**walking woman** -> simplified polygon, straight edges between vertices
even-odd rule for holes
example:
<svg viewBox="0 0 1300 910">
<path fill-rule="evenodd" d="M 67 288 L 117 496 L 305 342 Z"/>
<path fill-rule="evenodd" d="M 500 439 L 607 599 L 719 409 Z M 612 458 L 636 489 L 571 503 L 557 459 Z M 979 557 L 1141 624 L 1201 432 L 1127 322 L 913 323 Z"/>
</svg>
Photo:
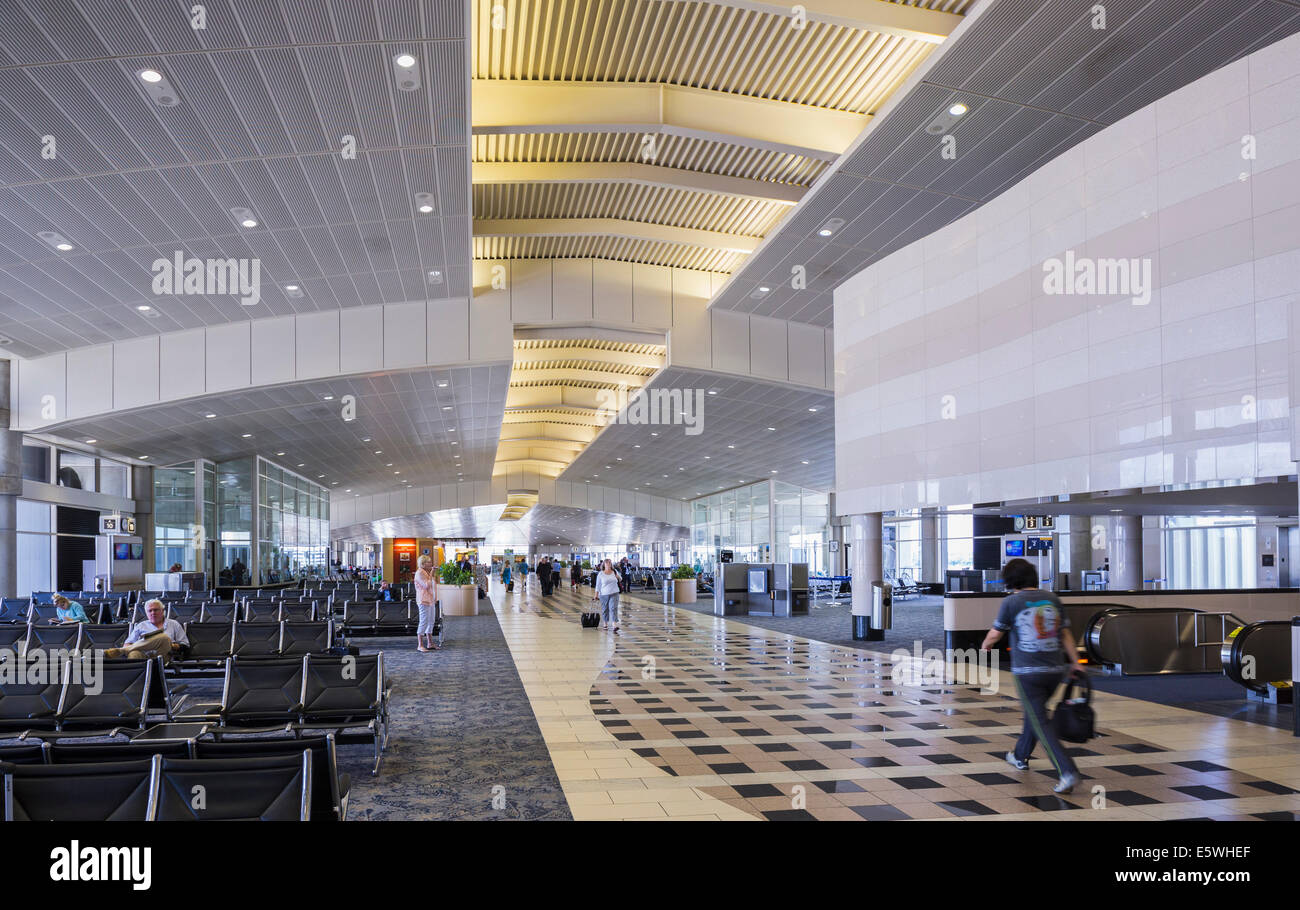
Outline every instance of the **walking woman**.
<svg viewBox="0 0 1300 910">
<path fill-rule="evenodd" d="M 607 628 L 613 623 L 613 632 L 617 633 L 619 629 L 618 622 L 618 612 L 620 585 L 620 579 L 611 561 L 606 559 L 596 579 L 596 593 L 601 605 L 603 617 Z"/>
<path fill-rule="evenodd" d="M 427 554 L 420 557 L 418 563 L 419 567 L 414 580 L 419 617 L 417 630 L 418 652 L 427 652 L 440 649 L 434 641 L 434 634 L 437 610 L 435 597 L 436 591 L 436 584 L 433 572 L 433 558 Z"/>
<path fill-rule="evenodd" d="M 1002 570 L 1002 577 L 1009 595 L 1003 599 L 997 616 L 982 645 L 982 649 L 989 650 L 1009 631 L 1012 677 L 1025 715 L 1022 733 L 1013 751 L 1006 754 L 1006 761 L 1018 770 L 1026 770 L 1036 742 L 1042 742 L 1060 778 L 1053 792 L 1070 793 L 1079 780 L 1078 769 L 1058 739 L 1048 719 L 1046 703 L 1067 675 L 1082 672 L 1078 663 L 1076 646 L 1059 601 L 1053 593 L 1040 590 L 1037 569 L 1026 559 L 1009 560 Z"/>
</svg>

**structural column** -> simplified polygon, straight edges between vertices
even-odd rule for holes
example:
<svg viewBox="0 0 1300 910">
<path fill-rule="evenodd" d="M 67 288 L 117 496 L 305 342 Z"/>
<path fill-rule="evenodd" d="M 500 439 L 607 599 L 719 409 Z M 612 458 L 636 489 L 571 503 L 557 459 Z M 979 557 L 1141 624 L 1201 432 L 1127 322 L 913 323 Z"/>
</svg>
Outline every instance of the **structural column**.
<svg viewBox="0 0 1300 910">
<path fill-rule="evenodd" d="M 1087 516 L 1072 515 L 1068 517 L 1069 539 L 1069 564 L 1070 590 L 1084 590 L 1083 572 L 1101 567 L 1101 552 L 1092 550 L 1094 537 L 1092 527 L 1094 518 Z"/>
<path fill-rule="evenodd" d="M 161 570 L 156 566 L 154 516 L 154 497 L 153 468 L 148 466 L 132 466 L 132 495 L 135 502 L 136 532 L 143 542 L 144 554 L 144 571 L 149 574 Z M 215 587 L 215 580 L 209 577 L 208 588 Z M 201 489 L 201 480 L 196 486 L 196 490 Z M 201 478 L 202 474 L 196 472 L 196 478 Z"/>
<path fill-rule="evenodd" d="M 1109 586 L 1111 590 L 1128 590 L 1139 591 L 1143 590 L 1142 545 L 1142 520 L 1140 516 L 1127 516 L 1116 516 L 1112 519 L 1109 546 L 1110 563 Z"/>
<path fill-rule="evenodd" d="M 942 583 L 944 579 L 939 563 L 939 518 L 937 510 L 926 509 L 921 512 L 920 525 L 921 547 L 921 576 L 917 581 L 923 583 Z"/>
<path fill-rule="evenodd" d="M 10 429 L 10 360 L 0 361 L 0 596 L 11 598 L 17 596 L 17 501 L 22 491 L 22 433 Z"/>
<path fill-rule="evenodd" d="M 850 568 L 852 591 L 852 604 L 851 611 L 853 615 L 871 615 L 871 584 L 883 580 L 883 560 L 882 555 L 883 533 L 883 513 L 877 512 L 851 516 L 851 563 Z"/>
</svg>

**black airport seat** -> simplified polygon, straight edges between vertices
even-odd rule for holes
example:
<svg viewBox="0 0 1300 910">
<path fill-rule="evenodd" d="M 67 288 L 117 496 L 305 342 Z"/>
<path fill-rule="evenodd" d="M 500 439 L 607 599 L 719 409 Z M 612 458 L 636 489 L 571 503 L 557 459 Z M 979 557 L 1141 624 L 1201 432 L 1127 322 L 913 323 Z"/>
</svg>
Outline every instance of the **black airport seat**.
<svg viewBox="0 0 1300 910">
<path fill-rule="evenodd" d="M 31 598 L 32 604 L 38 604 L 51 605 L 56 592 L 33 592 Z"/>
<path fill-rule="evenodd" d="M 307 657 L 302 691 L 301 728 L 334 730 L 340 743 L 373 741 L 376 760 L 371 775 L 377 775 L 387 740 L 388 711 L 387 706 L 388 691 L 384 680 L 383 651 L 373 655 L 351 656 L 330 656 L 312 655 Z M 343 733 L 349 729 L 360 732 Z"/>
<path fill-rule="evenodd" d="M 0 603 L 0 623 L 15 623 L 26 624 L 30 606 L 30 600 L 21 598 L 4 598 Z"/>
<path fill-rule="evenodd" d="M 156 819 L 160 821 L 310 821 L 312 805 L 312 755 L 310 749 L 302 749 L 291 755 L 247 758 L 197 759 L 162 759 Z"/>
<path fill-rule="evenodd" d="M 226 664 L 225 681 L 219 715 L 222 726 L 247 726 L 288 725 L 299 721 L 303 705 L 304 665 L 306 658 L 239 661 L 232 658 Z"/>
<path fill-rule="evenodd" d="M 49 652 L 61 651 L 68 652 L 77 649 L 81 631 L 79 622 L 53 625 L 32 624 L 29 628 L 27 647 L 28 651 L 39 649 Z"/>
<path fill-rule="evenodd" d="M 199 621 L 203 623 L 224 622 L 233 622 L 241 610 L 236 603 L 204 603 L 201 609 Z"/>
<path fill-rule="evenodd" d="M 147 722 L 151 683 L 156 670 L 156 659 L 140 660 L 108 660 L 101 663 L 97 677 L 92 678 L 90 668 L 83 663 L 79 674 L 73 660 L 64 665 L 64 685 L 56 717 L 60 731 L 122 727 L 144 727 Z"/>
<path fill-rule="evenodd" d="M 182 624 L 198 621 L 203 605 L 202 603 L 173 603 L 168 605 L 166 616 Z"/>
<path fill-rule="evenodd" d="M 226 658 L 230 656 L 234 635 L 235 623 L 230 618 L 224 621 L 187 623 L 185 627 L 187 637 L 190 643 L 188 650 L 181 659 L 174 658 L 168 668 L 173 675 L 183 677 L 209 677 L 223 675 Z"/>
<path fill-rule="evenodd" d="M 236 623 L 230 654 L 234 657 L 242 659 L 272 657 L 276 656 L 279 648 L 281 624 L 277 622 L 262 621 Z"/>
<path fill-rule="evenodd" d="M 374 629 L 377 635 L 409 634 L 414 632 L 415 624 L 412 619 L 412 604 L 408 601 L 394 602 L 377 601 L 375 605 Z"/>
<path fill-rule="evenodd" d="M 308 736 L 300 738 L 280 737 L 276 738 L 250 737 L 212 741 L 201 739 L 194 742 L 194 757 L 201 759 L 214 759 L 298 755 L 305 749 L 312 753 L 311 821 L 346 821 L 350 788 L 350 775 L 338 773 L 337 750 L 334 735 L 328 733 L 323 736 Z"/>
<path fill-rule="evenodd" d="M 281 605 L 280 617 L 281 621 L 304 622 L 314 621 L 316 617 L 316 603 L 313 601 L 304 603 L 285 603 Z"/>
<path fill-rule="evenodd" d="M 31 743 L 25 742 L 16 744 L 0 746 L 0 763 L 25 764 L 47 764 L 47 744 L 40 742 Z"/>
<path fill-rule="evenodd" d="M 176 758 L 191 758 L 190 743 L 183 741 L 155 742 L 147 741 L 118 740 L 83 742 L 52 742 L 45 744 L 48 760 L 52 764 L 85 764 L 103 762 L 117 762 L 144 759 L 148 759 L 155 754 Z"/>
<path fill-rule="evenodd" d="M 317 622 L 294 622 L 286 621 L 281 623 L 281 635 L 278 653 L 284 656 L 301 656 L 307 654 L 328 652 L 333 643 L 333 625 L 331 621 Z"/>
<path fill-rule="evenodd" d="M 249 601 L 245 605 L 242 618 L 244 622 L 280 622 L 280 602 Z"/>
<path fill-rule="evenodd" d="M 152 819 L 151 797 L 158 759 L 142 759 L 133 761 L 72 765 L 0 765 L 4 778 L 4 817 L 6 821 L 143 821 Z"/>
<path fill-rule="evenodd" d="M 47 624 L 57 619 L 57 608 L 51 603 L 32 603 L 28 617 L 28 621 L 32 623 L 43 624 Z"/>
<path fill-rule="evenodd" d="M 79 649 L 83 651 L 90 650 L 103 650 L 122 646 L 129 632 L 129 627 L 121 623 L 110 624 L 82 624 Z"/>
<path fill-rule="evenodd" d="M 25 624 L 10 624 L 0 625 L 0 649 L 17 653 L 21 652 L 25 649 L 31 627 Z"/>
<path fill-rule="evenodd" d="M 34 673 L 27 673 L 20 679 L 6 681 L 4 675 L 0 675 L 0 731 L 53 730 L 56 725 L 56 716 L 63 687 L 59 670 L 51 668 L 47 665 L 39 677 Z"/>
<path fill-rule="evenodd" d="M 372 604 L 366 604 L 353 600 L 344 601 L 343 610 L 343 625 L 345 634 L 373 634 L 375 621 L 375 611 Z"/>
</svg>

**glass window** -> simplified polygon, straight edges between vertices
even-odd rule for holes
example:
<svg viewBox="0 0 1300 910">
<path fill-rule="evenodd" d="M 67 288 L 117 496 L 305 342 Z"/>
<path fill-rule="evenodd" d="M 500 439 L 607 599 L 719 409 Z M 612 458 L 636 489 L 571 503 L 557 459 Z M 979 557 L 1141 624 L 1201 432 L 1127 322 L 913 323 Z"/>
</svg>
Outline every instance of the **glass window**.
<svg viewBox="0 0 1300 910">
<path fill-rule="evenodd" d="M 130 469 L 127 465 L 101 458 L 99 468 L 100 492 L 110 495 L 126 498 L 130 498 Z"/>
<path fill-rule="evenodd" d="M 45 503 L 19 499 L 17 503 L 17 530 L 30 532 L 49 533 L 53 531 L 51 515 L 51 506 Z"/>
<path fill-rule="evenodd" d="M 58 455 L 57 483 L 62 486 L 77 489 L 92 491 L 96 490 L 95 464 L 96 460 L 93 456 L 59 450 Z"/>
<path fill-rule="evenodd" d="M 23 478 L 44 483 L 50 483 L 49 446 L 23 444 L 22 448 L 23 466 Z"/>
</svg>

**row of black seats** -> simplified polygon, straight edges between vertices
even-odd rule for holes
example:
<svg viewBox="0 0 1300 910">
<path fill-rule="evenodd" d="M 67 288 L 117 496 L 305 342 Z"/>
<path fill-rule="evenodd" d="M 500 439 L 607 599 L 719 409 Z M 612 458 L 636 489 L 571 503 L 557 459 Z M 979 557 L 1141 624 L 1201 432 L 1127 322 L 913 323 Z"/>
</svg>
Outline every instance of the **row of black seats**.
<svg viewBox="0 0 1300 910">
<path fill-rule="evenodd" d="M 344 633 L 350 635 L 373 635 L 371 636 L 414 634 L 418 627 L 419 619 L 419 609 L 415 601 L 388 601 L 362 602 L 348 601 L 343 604 L 341 622 Z M 435 602 L 436 617 L 434 624 L 434 634 L 442 637 L 442 616 L 439 602 Z"/>
<path fill-rule="evenodd" d="M 5 784 L 4 821 L 309 821 L 311 817 L 312 762 L 309 750 L 294 756 L 198 760 L 162 757 L 85 765 L 0 765 Z M 202 798 L 190 796 L 202 792 Z"/>
<path fill-rule="evenodd" d="M 160 659 L 107 661 L 95 670 L 72 660 L 65 661 L 56 677 L 14 682 L 0 674 L 0 733 L 20 733 L 19 739 L 54 739 L 71 736 L 115 735 L 124 729 L 145 729 L 152 721 L 212 723 L 230 729 L 265 728 L 260 731 L 333 731 L 340 742 L 373 744 L 375 759 L 372 774 L 377 774 L 387 741 L 389 691 L 385 683 L 383 653 L 361 656 L 307 655 L 297 658 L 251 660 L 225 659 L 221 702 L 174 710 Z"/>
<path fill-rule="evenodd" d="M 201 677 L 215 675 L 210 671 L 223 669 L 225 660 L 231 657 L 243 659 L 284 657 L 329 652 L 337 644 L 333 620 L 317 621 L 240 622 L 227 620 L 214 622 L 191 622 L 184 625 L 189 645 L 180 658 L 172 659 L 169 668 L 177 676 Z"/>
<path fill-rule="evenodd" d="M 310 821 L 346 821 L 351 777 L 338 771 L 336 736 L 332 733 L 296 737 L 260 737 L 218 738 L 215 731 L 205 731 L 193 739 L 162 742 L 115 740 L 95 742 L 29 742 L 0 746 L 0 763 L 27 766 L 78 766 L 78 772 L 48 772 L 11 769 L 15 806 L 5 814 L 6 820 L 31 819 L 66 820 L 105 820 L 115 817 L 120 805 L 110 796 L 99 806 L 93 801 L 63 798 L 57 791 L 65 786 L 58 782 L 71 780 L 75 790 L 83 777 L 100 774 L 102 764 L 150 760 L 156 755 L 165 759 L 238 760 L 301 756 L 304 751 L 311 754 L 310 801 Z M 227 803 L 218 792 L 218 806 L 209 797 L 204 811 L 194 816 L 201 819 L 229 818 L 232 811 L 240 811 L 240 805 Z M 264 778 L 253 783 L 253 793 L 261 789 L 274 796 L 276 789 L 272 781 Z M 248 782 L 241 777 L 242 793 L 248 793 Z M 264 811 L 255 817 L 266 819 Z"/>
</svg>

